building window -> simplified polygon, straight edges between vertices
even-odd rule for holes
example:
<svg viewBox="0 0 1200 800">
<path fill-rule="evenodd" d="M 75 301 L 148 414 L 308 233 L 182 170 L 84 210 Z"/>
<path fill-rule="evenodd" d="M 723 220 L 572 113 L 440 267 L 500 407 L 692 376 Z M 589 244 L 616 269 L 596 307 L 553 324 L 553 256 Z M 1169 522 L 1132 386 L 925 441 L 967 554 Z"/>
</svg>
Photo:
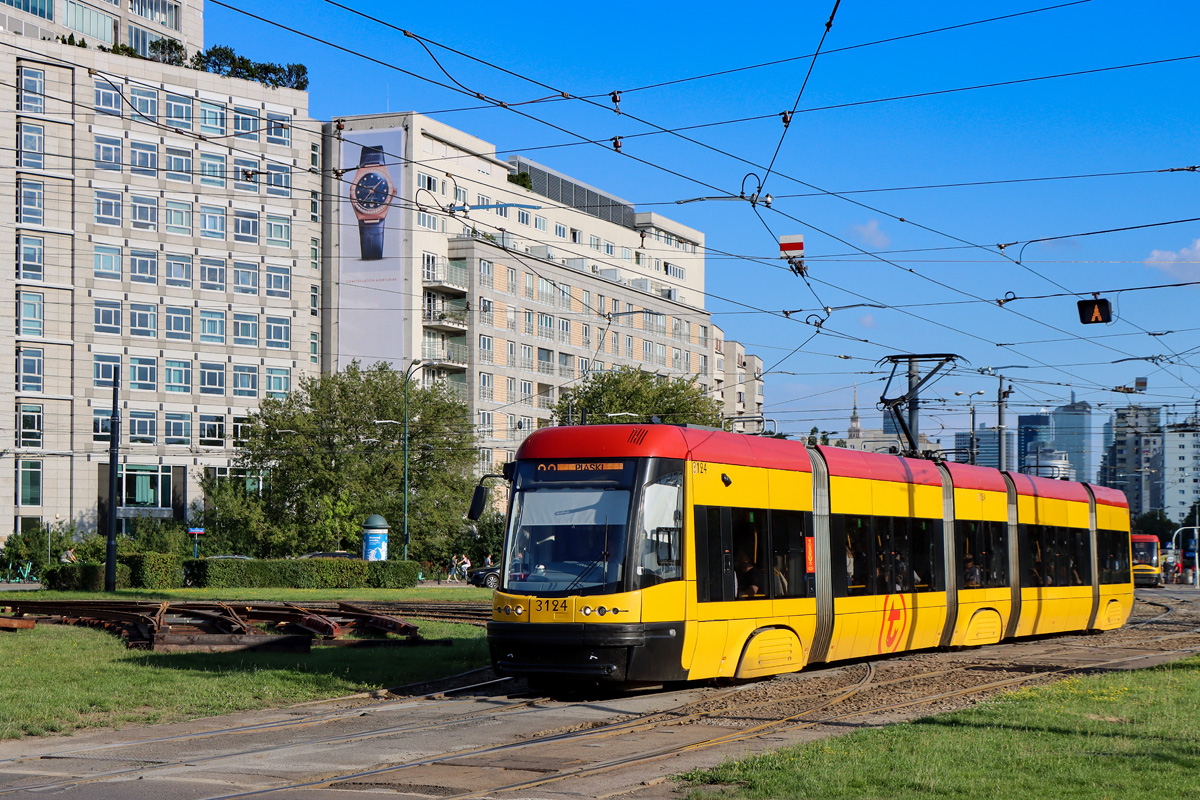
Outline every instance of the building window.
<svg viewBox="0 0 1200 800">
<path fill-rule="evenodd" d="M 265 373 L 265 390 L 266 396 L 278 399 L 284 399 L 290 391 L 290 371 L 286 368 L 273 368 L 267 367 Z"/>
<path fill-rule="evenodd" d="M 94 152 L 95 150 L 94 164 L 96 169 L 119 171 L 122 167 L 122 140 L 118 138 L 98 135 L 95 138 Z"/>
<path fill-rule="evenodd" d="M 153 231 L 157 230 L 157 199 L 153 197 L 137 196 L 131 196 L 131 224 L 133 228 L 142 230 Z"/>
<path fill-rule="evenodd" d="M 310 333 L 310 363 L 319 363 L 320 357 L 320 347 L 319 334 L 314 332 L 315 333 Z"/>
<path fill-rule="evenodd" d="M 111 427 L 111 411 L 95 409 L 93 411 L 93 441 L 102 442 L 106 442 L 110 441 Z"/>
<path fill-rule="evenodd" d="M 22 235 L 17 237 L 17 277 L 22 280 L 39 281 L 44 280 L 44 242 L 42 238 Z"/>
<path fill-rule="evenodd" d="M 199 443 L 203 446 L 211 446 L 220 447 L 224 446 L 225 435 L 225 419 L 224 415 L 199 414 Z"/>
<path fill-rule="evenodd" d="M 191 316 L 191 309 L 187 307 L 165 307 L 164 312 L 164 320 L 165 338 L 174 340 L 191 341 L 192 337 Z"/>
<path fill-rule="evenodd" d="M 232 383 L 233 395 L 237 397 L 245 397 L 254 398 L 258 396 L 258 370 L 257 366 L 239 365 L 233 365 Z"/>
<path fill-rule="evenodd" d="M 121 335 L 121 305 L 120 301 L 101 300 L 97 298 L 94 302 L 94 333 L 99 334 L 108 334 Z"/>
<path fill-rule="evenodd" d="M 122 222 L 122 200 L 120 192 L 101 190 L 95 190 L 95 205 L 94 222 L 98 225 L 120 226 Z"/>
<path fill-rule="evenodd" d="M 44 225 L 44 182 L 20 178 L 17 182 L 20 203 L 17 214 L 17 223 L 31 225 Z"/>
<path fill-rule="evenodd" d="M 436 216 L 424 211 L 418 211 L 417 220 L 418 227 L 435 231 L 438 229 L 437 218 Z"/>
<path fill-rule="evenodd" d="M 165 391 L 173 393 L 191 393 L 191 362 L 181 360 L 165 360 L 164 365 L 164 385 Z"/>
<path fill-rule="evenodd" d="M 130 165 L 132 174 L 150 177 L 157 177 L 157 144 L 131 141 L 130 146 Z"/>
<path fill-rule="evenodd" d="M 258 110 L 241 107 L 234 107 L 234 130 L 236 137 L 250 141 L 258 141 L 258 132 L 260 128 Z"/>
<path fill-rule="evenodd" d="M 26 67 L 18 67 L 18 74 L 19 92 L 17 98 L 17 107 L 19 111 L 36 114 L 44 114 L 45 106 L 44 100 L 45 90 L 45 75 L 43 70 Z M 50 7 L 51 0 L 35 0 L 36 5 Z M 9 0 L 4 1 L 9 4 Z"/>
<path fill-rule="evenodd" d="M 97 113 L 122 116 L 122 100 L 119 88 L 112 83 L 108 78 L 96 77 L 94 83 L 94 108 Z"/>
<path fill-rule="evenodd" d="M 167 0 L 129 0 L 130 12 L 177 31 L 180 30 L 180 4 Z"/>
<path fill-rule="evenodd" d="M 200 153 L 200 185 L 220 187 L 225 187 L 226 161 L 225 156 L 216 154 Z"/>
<path fill-rule="evenodd" d="M 217 362 L 200 362 L 199 366 L 200 380 L 200 393 L 210 395 L 225 395 L 225 377 L 224 364 Z"/>
<path fill-rule="evenodd" d="M 128 93 L 130 105 L 134 108 L 135 113 L 134 117 L 153 123 L 157 121 L 158 111 L 158 96 L 156 90 L 148 87 L 130 86 Z"/>
<path fill-rule="evenodd" d="M 225 311 L 200 310 L 200 342 L 205 343 L 223 344 L 225 340 Z"/>
<path fill-rule="evenodd" d="M 259 225 L 258 212 L 235 210 L 233 217 L 233 238 L 235 242 L 258 244 Z"/>
<path fill-rule="evenodd" d="M 233 172 L 234 188 L 240 191 L 258 193 L 257 179 L 259 172 L 259 163 L 257 159 L 233 158 Z"/>
<path fill-rule="evenodd" d="M 320 222 L 320 210 L 319 193 L 316 191 L 310 191 L 310 221 L 315 222 Z"/>
<path fill-rule="evenodd" d="M 166 201 L 163 208 L 164 228 L 167 233 L 186 236 L 191 236 L 191 230 L 192 216 L 191 203 L 180 201 Z"/>
<path fill-rule="evenodd" d="M 291 248 L 291 221 L 288 217 L 273 215 L 266 215 L 266 242 L 267 246 Z"/>
<path fill-rule="evenodd" d="M 94 354 L 93 359 L 94 367 L 93 386 L 100 388 L 112 388 L 114 377 L 119 374 L 120 366 L 120 355 Z"/>
<path fill-rule="evenodd" d="M 245 262 L 235 262 L 233 266 L 234 286 L 234 292 L 238 294 L 258 295 L 258 269 L 256 264 Z"/>
<path fill-rule="evenodd" d="M 157 284 L 157 260 L 158 256 L 157 251 L 130 250 L 130 281 L 153 284 Z"/>
<path fill-rule="evenodd" d="M 19 506 L 40 506 L 42 502 L 42 462 L 38 460 L 29 460 L 21 459 L 19 463 Z"/>
<path fill-rule="evenodd" d="M 200 237 L 225 240 L 225 209 L 221 207 L 201 205 L 200 210 Z"/>
<path fill-rule="evenodd" d="M 135 304 L 130 304 L 130 335 L 153 338 L 157 338 L 157 306 L 149 304 Z"/>
<path fill-rule="evenodd" d="M 258 347 L 258 315 L 235 313 L 233 321 L 233 329 L 234 345 Z"/>
<path fill-rule="evenodd" d="M 130 367 L 129 374 L 129 388 L 136 390 L 153 391 L 157 390 L 157 359 L 149 357 L 130 357 L 129 362 Z"/>
<path fill-rule="evenodd" d="M 122 277 L 122 263 L 121 248 L 102 245 L 94 245 L 94 278 L 120 281 Z"/>
<path fill-rule="evenodd" d="M 310 285 L 310 314 L 313 316 L 319 316 L 320 287 L 315 285 Z"/>
<path fill-rule="evenodd" d="M 22 392 L 42 393 L 44 386 L 44 354 L 41 348 L 18 348 L 18 362 L 17 391 Z"/>
<path fill-rule="evenodd" d="M 222 104 L 206 101 L 200 101 L 200 132 L 204 134 L 224 136 L 226 132 L 226 107 Z"/>
<path fill-rule="evenodd" d="M 271 144 L 290 146 L 291 120 L 290 116 L 278 113 L 267 112 L 266 141 Z"/>
<path fill-rule="evenodd" d="M 290 298 L 290 288 L 291 284 L 290 267 L 274 265 L 267 265 L 266 270 L 266 276 L 265 293 L 267 297 Z"/>
<path fill-rule="evenodd" d="M 320 270 L 320 244 L 319 239 L 314 238 L 310 240 L 310 265 L 313 270 Z"/>
<path fill-rule="evenodd" d="M 168 180 L 191 183 L 192 179 L 191 173 L 192 167 L 192 151 L 178 148 L 166 148 L 164 152 L 165 168 L 165 175 Z"/>
<path fill-rule="evenodd" d="M 44 332 L 44 297 L 42 293 L 24 292 L 17 292 L 18 309 L 17 332 L 18 336 L 42 336 Z"/>
<path fill-rule="evenodd" d="M 164 258 L 164 275 L 166 285 L 186 288 L 190 288 L 192 284 L 192 267 L 191 256 L 167 254 Z"/>
<path fill-rule="evenodd" d="M 285 317 L 268 317 L 266 319 L 266 347 L 271 348 L 290 349 L 290 319 Z"/>
<path fill-rule="evenodd" d="M 44 169 L 44 126 L 21 122 L 18 126 L 18 140 L 19 144 L 18 165 L 23 168 L 30 169 Z"/>
<path fill-rule="evenodd" d="M 273 196 L 290 197 L 291 193 L 291 175 L 288 166 L 277 164 L 268 164 L 266 170 L 266 194 Z"/>
<path fill-rule="evenodd" d="M 189 445 L 191 436 L 191 413 L 166 412 L 164 416 L 164 442 L 168 445 Z"/>
<path fill-rule="evenodd" d="M 169 126 L 183 130 L 192 130 L 192 99 L 181 95 L 167 94 L 165 100 L 165 123 Z"/>
</svg>

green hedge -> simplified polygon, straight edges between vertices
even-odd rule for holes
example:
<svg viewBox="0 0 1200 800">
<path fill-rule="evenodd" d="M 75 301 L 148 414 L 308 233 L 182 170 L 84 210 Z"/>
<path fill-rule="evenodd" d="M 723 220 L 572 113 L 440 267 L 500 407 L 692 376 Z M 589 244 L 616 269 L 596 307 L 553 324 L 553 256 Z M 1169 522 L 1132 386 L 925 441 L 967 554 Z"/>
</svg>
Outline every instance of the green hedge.
<svg viewBox="0 0 1200 800">
<path fill-rule="evenodd" d="M 418 568 L 416 562 L 368 562 L 356 559 L 330 558 L 308 559 L 272 559 L 252 560 L 230 559 L 196 559 L 185 561 L 184 568 L 188 585 L 209 588 L 403 588 L 416 586 Z"/>
<path fill-rule="evenodd" d="M 181 558 L 173 554 L 148 552 L 119 559 L 122 563 L 128 565 L 131 571 L 132 586 L 136 588 L 159 589 L 178 588 L 184 586 L 184 575 Z"/>
<path fill-rule="evenodd" d="M 105 565 L 92 563 L 55 564 L 44 571 L 43 584 L 50 589 L 70 591 L 104 591 L 105 579 Z M 125 564 L 118 562 L 116 570 L 116 589 L 127 589 L 131 587 L 131 568 Z"/>
</svg>

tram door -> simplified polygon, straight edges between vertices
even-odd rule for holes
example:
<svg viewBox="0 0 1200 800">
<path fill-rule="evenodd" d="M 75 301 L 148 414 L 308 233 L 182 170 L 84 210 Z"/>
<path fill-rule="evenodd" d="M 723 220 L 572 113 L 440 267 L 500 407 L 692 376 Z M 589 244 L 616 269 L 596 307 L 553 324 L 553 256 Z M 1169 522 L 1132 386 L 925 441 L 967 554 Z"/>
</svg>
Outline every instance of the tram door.
<svg viewBox="0 0 1200 800">
<path fill-rule="evenodd" d="M 707 506 L 695 506 L 697 573 L 695 615 L 698 626 L 698 639 L 693 668 L 695 677 L 729 676 L 737 669 L 736 659 L 742 644 L 757 625 L 756 617 L 769 614 L 769 589 L 766 580 L 770 558 L 767 536 L 767 513 L 765 509 Z"/>
</svg>

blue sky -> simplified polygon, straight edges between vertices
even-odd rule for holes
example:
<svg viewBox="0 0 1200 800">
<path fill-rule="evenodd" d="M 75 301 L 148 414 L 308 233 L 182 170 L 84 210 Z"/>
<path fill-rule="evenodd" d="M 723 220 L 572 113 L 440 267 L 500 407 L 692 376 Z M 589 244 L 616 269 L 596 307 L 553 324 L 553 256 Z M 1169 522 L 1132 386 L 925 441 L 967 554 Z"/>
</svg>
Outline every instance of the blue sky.
<svg viewBox="0 0 1200 800">
<path fill-rule="evenodd" d="M 896 352 L 956 352 L 965 362 L 926 392 L 932 403 L 921 429 L 952 447 L 953 431 L 967 427 L 965 405 L 953 392 L 983 390 L 978 420 L 994 425 L 996 380 L 977 370 L 1014 364 L 1011 415 L 1065 403 L 1073 391 L 1104 415 L 1127 403 L 1172 404 L 1181 416 L 1200 400 L 1199 286 L 1136 291 L 1132 288 L 1200 280 L 1200 223 L 1175 224 L 998 249 L 999 244 L 1200 217 L 1200 172 L 1152 172 L 1197 164 L 1194 91 L 1200 77 L 1200 4 L 1183 0 L 1138 3 L 1090 0 L 991 22 L 852 49 L 856 45 L 1045 8 L 1053 2 L 942 3 L 841 3 L 764 189 L 777 199 L 770 210 L 739 202 L 673 203 L 681 199 L 730 192 L 761 179 L 784 130 L 778 113 L 793 108 L 811 58 L 651 89 L 642 86 L 813 53 L 834 5 L 831 0 L 718 12 L 696 3 L 555 5 L 349 3 L 369 15 L 575 96 L 598 95 L 599 107 L 577 100 L 498 108 L 436 114 L 445 122 L 706 232 L 709 305 L 716 322 L 779 371 L 767 376 L 767 410 L 788 431 L 846 430 L 853 385 L 866 423 L 878 427 L 879 357 Z M 307 64 L 312 116 L 415 110 L 426 113 L 486 104 L 207 3 L 206 43 L 228 44 L 256 59 Z M 424 48 L 402 34 L 319 0 L 244 4 L 252 12 L 433 80 L 448 82 Z M 549 90 L 435 47 L 441 66 L 470 90 L 511 103 L 548 96 Z M 810 285 L 780 267 L 775 235 L 804 233 Z M 1074 302 L 1098 290 L 1113 301 L 1117 320 L 1110 326 L 1079 324 Z M 1179 61 L 884 102 L 869 101 L 1163 60 Z M 702 145 L 652 130 L 633 116 L 668 129 L 770 115 L 768 119 L 684 131 Z M 1104 174 L 1134 174 L 918 189 L 910 187 Z M 594 140 L 625 136 L 621 155 L 544 124 Z M 1150 381 L 1144 396 L 1112 392 L 1140 377 Z M 604 96 L 621 89 L 621 116 Z"/>
</svg>

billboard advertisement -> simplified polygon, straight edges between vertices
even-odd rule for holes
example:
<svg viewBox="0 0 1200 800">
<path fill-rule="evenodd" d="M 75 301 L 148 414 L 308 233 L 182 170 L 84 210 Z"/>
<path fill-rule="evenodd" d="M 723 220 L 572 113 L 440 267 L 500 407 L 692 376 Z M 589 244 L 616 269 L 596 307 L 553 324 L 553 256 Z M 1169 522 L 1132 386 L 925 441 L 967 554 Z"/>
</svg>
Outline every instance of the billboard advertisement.
<svg viewBox="0 0 1200 800">
<path fill-rule="evenodd" d="M 366 365 L 383 360 L 404 369 L 405 348 L 404 309 L 414 304 L 408 301 L 407 273 L 409 264 L 402 209 L 398 201 L 403 183 L 404 130 L 398 128 L 344 133 L 338 165 L 343 174 L 336 184 L 339 198 L 337 234 L 339 245 L 337 252 L 339 289 L 337 369 L 342 369 L 354 358 Z"/>
</svg>

